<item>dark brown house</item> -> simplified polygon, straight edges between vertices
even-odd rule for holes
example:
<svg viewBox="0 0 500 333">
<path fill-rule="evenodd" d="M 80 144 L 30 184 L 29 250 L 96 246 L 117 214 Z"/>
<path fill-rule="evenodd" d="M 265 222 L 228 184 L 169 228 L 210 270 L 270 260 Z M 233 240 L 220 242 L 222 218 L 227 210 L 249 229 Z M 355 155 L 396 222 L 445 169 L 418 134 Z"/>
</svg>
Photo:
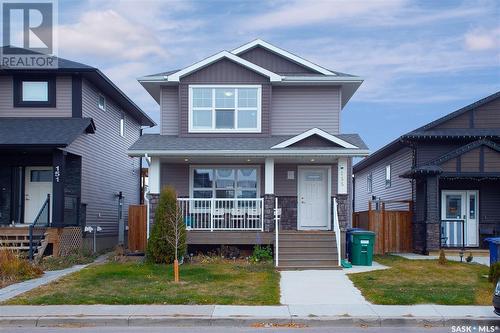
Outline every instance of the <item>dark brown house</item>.
<svg viewBox="0 0 500 333">
<path fill-rule="evenodd" d="M 484 238 L 499 235 L 500 231 L 500 91 L 404 135 L 377 151 L 354 166 L 355 184 L 354 212 L 365 210 L 369 200 L 414 200 L 413 235 L 414 249 L 423 253 L 445 247 L 457 247 L 478 248 L 485 247 Z"/>
</svg>

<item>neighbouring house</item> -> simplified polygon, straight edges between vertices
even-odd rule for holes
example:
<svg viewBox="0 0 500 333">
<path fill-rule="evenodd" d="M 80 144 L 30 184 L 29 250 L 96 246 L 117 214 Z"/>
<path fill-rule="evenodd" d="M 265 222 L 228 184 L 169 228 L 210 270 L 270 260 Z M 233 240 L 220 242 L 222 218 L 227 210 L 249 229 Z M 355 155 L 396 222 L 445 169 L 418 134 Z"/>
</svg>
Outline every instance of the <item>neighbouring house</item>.
<svg viewBox="0 0 500 333">
<path fill-rule="evenodd" d="M 36 222 L 38 235 L 36 247 L 48 236 L 48 251 L 52 250 L 57 255 L 62 246 L 82 244 L 82 232 L 85 226 L 100 227 L 97 237 L 98 250 L 116 245 L 120 218 L 126 225 L 128 204 L 139 204 L 140 186 L 140 159 L 127 156 L 127 150 L 140 136 L 142 126 L 155 126 L 154 122 L 97 68 L 60 58 L 58 69 L 21 70 L 4 68 L 0 70 L 0 240 L 2 245 L 26 250 L 28 245 L 28 226 Z M 86 235 L 90 242 L 93 235 Z"/>
<path fill-rule="evenodd" d="M 341 257 L 341 237 L 351 220 L 351 169 L 353 157 L 368 155 L 367 147 L 357 134 L 342 134 L 340 128 L 340 113 L 363 81 L 359 77 L 329 70 L 261 40 L 256 40 L 230 51 L 222 51 L 185 68 L 142 77 L 138 80 L 159 104 L 161 115 L 160 134 L 144 134 L 129 150 L 130 156 L 150 158 L 148 176 L 152 221 L 159 191 L 165 186 L 172 185 L 178 191 L 179 201 L 188 230 L 188 246 L 274 244 L 279 268 L 338 267 Z"/>
<path fill-rule="evenodd" d="M 400 137 L 361 161 L 354 166 L 355 187 L 354 212 L 367 211 L 369 200 L 373 203 L 386 200 L 413 200 L 413 249 L 423 253 L 449 247 L 485 248 L 484 238 L 500 235 L 500 134 L 500 91 L 460 109 Z"/>
</svg>

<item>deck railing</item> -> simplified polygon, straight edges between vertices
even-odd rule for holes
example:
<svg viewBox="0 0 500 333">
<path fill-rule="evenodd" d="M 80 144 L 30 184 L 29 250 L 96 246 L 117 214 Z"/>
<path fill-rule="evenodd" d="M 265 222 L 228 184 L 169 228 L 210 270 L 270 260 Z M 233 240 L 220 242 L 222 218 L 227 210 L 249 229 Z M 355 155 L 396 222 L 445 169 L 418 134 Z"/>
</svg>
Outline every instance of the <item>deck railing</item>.
<svg viewBox="0 0 500 333">
<path fill-rule="evenodd" d="M 264 224 L 263 221 L 263 198 L 249 199 L 244 198 L 240 199 L 222 199 L 210 198 L 206 199 L 190 198 L 178 198 L 178 204 L 185 223 L 188 230 L 258 230 L 263 231 Z"/>
<path fill-rule="evenodd" d="M 441 220 L 441 247 L 461 248 L 465 248 L 465 232 L 466 234 L 465 225 L 465 220 Z"/>
</svg>

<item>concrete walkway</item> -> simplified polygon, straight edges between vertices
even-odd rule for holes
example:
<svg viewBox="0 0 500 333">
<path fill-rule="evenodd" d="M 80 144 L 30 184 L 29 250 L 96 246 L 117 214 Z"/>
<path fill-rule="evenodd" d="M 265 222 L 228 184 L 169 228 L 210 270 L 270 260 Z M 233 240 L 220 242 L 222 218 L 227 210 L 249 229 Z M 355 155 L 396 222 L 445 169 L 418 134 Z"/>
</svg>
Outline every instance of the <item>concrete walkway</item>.
<svg viewBox="0 0 500 333">
<path fill-rule="evenodd" d="M 23 306 L 0 306 L 0 326 L 22 326 L 26 327 L 61 326 L 219 326 L 246 326 L 258 324 L 304 324 L 308 326 L 374 326 L 378 327 L 399 326 L 434 326 L 469 325 L 498 325 L 499 317 L 494 314 L 491 306 L 450 306 L 428 305 L 402 306 L 384 306 L 364 304 L 331 304 L 328 305 L 246 306 L 202 305 L 97 305 Z"/>
<path fill-rule="evenodd" d="M 403 257 L 407 259 L 414 260 L 434 260 L 438 259 L 438 256 L 432 255 L 424 255 L 412 253 L 393 253 L 393 255 L 395 255 Z M 490 265 L 489 257 L 483 256 L 474 256 L 472 262 L 475 263 L 487 266 L 489 267 Z M 445 256 L 448 260 L 460 262 L 461 261 L 459 256 Z M 465 258 L 468 254 L 466 251 L 465 254 L 463 258 L 463 262 L 466 263 Z"/>
<path fill-rule="evenodd" d="M 0 303 L 43 285 L 47 284 L 63 277 L 67 275 L 78 271 L 86 267 L 91 264 L 86 264 L 84 265 L 76 265 L 66 269 L 53 271 L 46 271 L 41 277 L 13 284 L 1 289 L 0 290 Z M 98 263 L 102 262 L 106 260 L 108 255 L 106 254 L 98 257 L 93 263 Z"/>
<path fill-rule="evenodd" d="M 347 276 L 347 274 L 371 271 L 389 268 L 374 262 L 372 266 L 353 266 L 353 268 L 340 270 L 317 270 L 295 271 L 281 271 L 281 278 L 280 282 L 281 296 L 280 302 L 283 304 L 299 304 L 303 305 L 322 304 L 369 304 Z"/>
</svg>

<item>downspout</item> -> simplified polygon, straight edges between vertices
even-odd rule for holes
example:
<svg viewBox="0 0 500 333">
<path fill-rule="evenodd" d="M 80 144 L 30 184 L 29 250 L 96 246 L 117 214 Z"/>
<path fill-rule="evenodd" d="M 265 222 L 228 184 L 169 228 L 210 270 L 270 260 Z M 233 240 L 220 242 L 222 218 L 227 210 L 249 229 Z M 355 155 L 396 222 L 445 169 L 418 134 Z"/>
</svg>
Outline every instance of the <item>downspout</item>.
<svg viewBox="0 0 500 333">
<path fill-rule="evenodd" d="M 144 195 L 144 202 L 146 205 L 146 215 L 147 235 L 147 239 L 149 239 L 150 235 L 150 212 L 149 193 L 150 195 L 149 186 L 145 184 Z M 149 169 L 151 165 L 150 160 L 147 153 L 144 156 L 144 157 L 148 165 L 148 178 L 149 176 Z"/>
</svg>

